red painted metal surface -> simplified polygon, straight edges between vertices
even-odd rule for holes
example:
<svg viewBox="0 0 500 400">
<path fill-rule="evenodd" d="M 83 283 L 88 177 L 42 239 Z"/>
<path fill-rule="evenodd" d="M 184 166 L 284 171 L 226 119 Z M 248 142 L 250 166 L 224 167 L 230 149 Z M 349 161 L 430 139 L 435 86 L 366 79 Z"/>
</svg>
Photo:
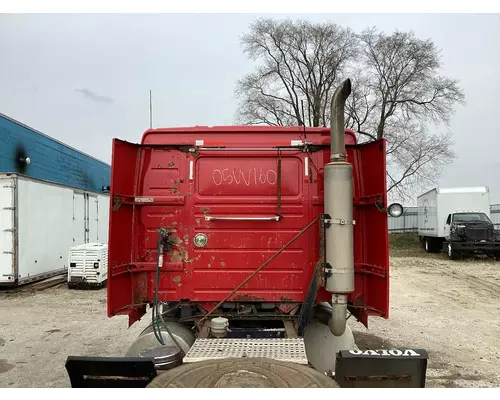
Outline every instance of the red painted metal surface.
<svg viewBox="0 0 500 400">
<path fill-rule="evenodd" d="M 132 323 L 142 315 L 154 296 L 158 228 L 167 228 L 175 245 L 165 257 L 159 284 L 159 300 L 164 301 L 190 300 L 209 308 L 219 301 L 323 211 L 323 165 L 330 160 L 330 131 L 325 128 L 307 128 L 305 138 L 303 127 L 196 127 L 145 131 L 140 146 L 115 139 L 113 143 L 109 245 L 108 315 L 128 314 Z M 375 205 L 386 206 L 386 191 L 385 140 L 357 146 L 355 135 L 346 130 L 347 160 L 353 164 L 355 232 L 355 291 L 350 297 L 356 315 L 366 326 L 369 314 L 388 318 L 389 289 L 387 215 Z M 319 227 L 313 227 L 268 265 L 229 300 L 292 303 L 304 300 L 313 269 L 319 258 Z M 282 220 L 211 220 L 215 217 L 266 218 L 281 215 Z M 208 245 L 199 249 L 192 241 L 198 232 L 208 236 Z M 290 148 L 292 140 L 309 142 L 311 152 Z M 321 288 L 316 301 L 328 301 L 331 295 Z M 278 202 L 278 162 L 281 158 L 281 196 Z"/>
</svg>

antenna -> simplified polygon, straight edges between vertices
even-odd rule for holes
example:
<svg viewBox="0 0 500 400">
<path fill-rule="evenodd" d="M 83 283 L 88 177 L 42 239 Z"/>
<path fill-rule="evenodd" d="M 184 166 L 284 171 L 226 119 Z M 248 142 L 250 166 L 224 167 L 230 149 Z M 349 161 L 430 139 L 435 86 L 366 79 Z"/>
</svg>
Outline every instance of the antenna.
<svg viewBox="0 0 500 400">
<path fill-rule="evenodd" d="M 302 99 L 301 101 L 302 115 L 302 121 L 304 129 L 304 141 L 306 141 L 307 137 L 305 122 L 305 121 L 304 103 Z"/>
<path fill-rule="evenodd" d="M 150 116 L 150 129 L 152 129 L 152 92 L 150 89 L 149 96 L 149 100 Z"/>
</svg>

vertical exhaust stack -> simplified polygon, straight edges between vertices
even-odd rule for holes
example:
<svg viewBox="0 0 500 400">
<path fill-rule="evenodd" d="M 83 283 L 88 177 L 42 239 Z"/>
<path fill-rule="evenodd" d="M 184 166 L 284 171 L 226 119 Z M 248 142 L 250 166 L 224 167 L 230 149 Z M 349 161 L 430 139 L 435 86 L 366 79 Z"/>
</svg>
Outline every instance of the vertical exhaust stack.
<svg viewBox="0 0 500 400">
<path fill-rule="evenodd" d="M 331 104 L 331 151 L 330 162 L 324 166 L 324 180 L 325 194 L 324 205 L 326 218 L 328 218 L 325 236 L 326 244 L 326 290 L 332 293 L 332 314 L 330 322 L 330 329 L 333 335 L 342 336 L 346 328 L 348 294 L 354 291 L 354 274 L 353 203 L 352 165 L 347 162 L 345 144 L 344 110 L 345 102 L 351 92 L 351 82 L 348 78 L 338 87 L 333 96 Z"/>
</svg>

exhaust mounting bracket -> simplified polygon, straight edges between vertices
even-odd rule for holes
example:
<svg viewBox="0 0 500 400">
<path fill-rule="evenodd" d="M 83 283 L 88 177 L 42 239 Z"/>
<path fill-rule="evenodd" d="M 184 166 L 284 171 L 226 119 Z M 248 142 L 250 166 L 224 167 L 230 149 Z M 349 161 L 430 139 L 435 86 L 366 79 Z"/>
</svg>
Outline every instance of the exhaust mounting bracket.
<svg viewBox="0 0 500 400">
<path fill-rule="evenodd" d="M 328 214 L 321 214 L 320 220 L 321 226 L 321 228 L 325 229 L 329 229 L 331 227 L 332 223 L 331 216 Z"/>
</svg>

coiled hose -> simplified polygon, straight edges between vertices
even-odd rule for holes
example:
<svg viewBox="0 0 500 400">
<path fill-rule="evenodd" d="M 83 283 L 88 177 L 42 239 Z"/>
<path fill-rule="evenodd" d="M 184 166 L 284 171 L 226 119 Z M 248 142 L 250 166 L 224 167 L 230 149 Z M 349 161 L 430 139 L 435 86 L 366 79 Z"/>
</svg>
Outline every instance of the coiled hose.
<svg viewBox="0 0 500 400">
<path fill-rule="evenodd" d="M 175 337 L 171 332 L 164 320 L 161 312 L 159 312 L 159 306 L 160 304 L 158 300 L 159 287 L 160 273 L 161 268 L 163 264 L 163 254 L 166 240 L 167 236 L 166 232 L 162 229 L 159 234 L 157 253 L 157 263 L 155 285 L 154 298 L 152 312 L 152 322 L 153 330 L 155 337 L 159 343 L 164 347 L 165 343 L 162 336 L 160 323 L 162 324 L 167 333 L 170 337 L 174 343 L 179 348 L 182 358 L 185 354 L 182 348 L 179 344 Z M 171 310 L 167 311 L 170 312 Z"/>
</svg>

